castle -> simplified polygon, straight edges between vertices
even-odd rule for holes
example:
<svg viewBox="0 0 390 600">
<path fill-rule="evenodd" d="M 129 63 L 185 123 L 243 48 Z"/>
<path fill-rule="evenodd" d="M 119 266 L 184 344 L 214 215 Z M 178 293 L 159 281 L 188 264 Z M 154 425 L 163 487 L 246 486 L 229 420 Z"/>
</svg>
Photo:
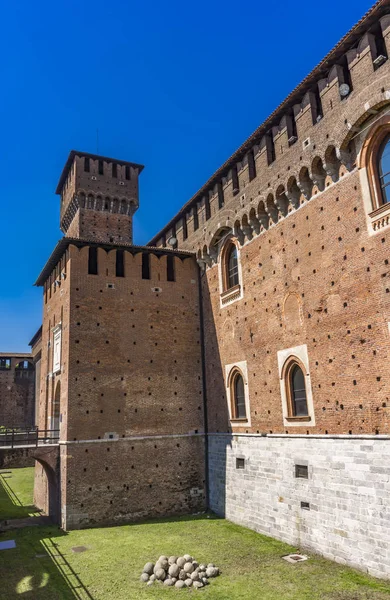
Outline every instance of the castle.
<svg viewBox="0 0 390 600">
<path fill-rule="evenodd" d="M 56 188 L 61 198 L 61 228 L 64 233 L 35 283 L 43 288 L 43 320 L 40 357 L 39 428 L 60 430 L 58 488 L 61 526 L 66 529 L 200 511 L 208 507 L 235 522 L 382 577 L 390 577 L 390 374 L 389 370 L 390 342 L 390 0 L 380 0 L 215 174 L 146 247 L 132 244 L 132 217 L 138 206 L 138 180 L 142 165 L 72 150 Z M 44 509 L 49 504 L 45 469 L 37 464 L 35 502 Z"/>
</svg>

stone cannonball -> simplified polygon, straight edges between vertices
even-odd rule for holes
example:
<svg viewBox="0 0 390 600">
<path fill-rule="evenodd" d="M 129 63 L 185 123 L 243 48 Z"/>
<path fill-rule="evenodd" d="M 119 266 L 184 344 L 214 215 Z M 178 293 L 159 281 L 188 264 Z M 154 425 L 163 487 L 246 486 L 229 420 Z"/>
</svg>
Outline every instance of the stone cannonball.
<svg viewBox="0 0 390 600">
<path fill-rule="evenodd" d="M 164 585 L 168 586 L 172 586 L 174 585 L 174 581 L 173 583 L 172 579 L 168 578 L 166 580 L 165 578 Z"/>
<path fill-rule="evenodd" d="M 180 568 L 184 567 L 185 563 L 187 562 L 184 557 L 178 557 L 176 561 L 176 563 Z"/>
<path fill-rule="evenodd" d="M 196 581 L 194 582 L 193 583 L 193 587 L 197 589 L 199 589 L 205 586 L 204 585 L 201 581 Z"/>
<path fill-rule="evenodd" d="M 143 569 L 143 573 L 148 573 L 146 574 L 150 575 L 153 573 L 154 565 L 154 563 L 150 562 L 147 563 L 146 563 Z"/>
<path fill-rule="evenodd" d="M 200 571 L 199 574 L 199 578 L 202 579 L 205 577 L 206 577 L 206 572 L 204 571 Z"/>
<path fill-rule="evenodd" d="M 167 561 L 168 561 L 168 557 L 164 555 L 163 555 L 159 557 L 158 562 Z"/>
<path fill-rule="evenodd" d="M 170 565 L 175 564 L 177 560 L 178 557 L 174 556 L 170 556 L 168 559 L 169 566 Z"/>
<path fill-rule="evenodd" d="M 186 560 L 186 562 L 192 562 L 193 559 L 191 555 L 187 554 L 183 555 L 183 556 Z"/>
<path fill-rule="evenodd" d="M 199 576 L 198 572 L 194 571 L 193 571 L 190 576 L 193 581 L 195 581 L 199 580 Z"/>
<path fill-rule="evenodd" d="M 166 573 L 164 569 L 163 568 L 159 568 L 155 571 L 155 575 L 157 580 L 164 580 L 166 575 Z"/>
<path fill-rule="evenodd" d="M 199 566 L 200 571 L 205 571 L 207 567 L 205 566 L 207 565 L 201 564 Z"/>
<path fill-rule="evenodd" d="M 185 580 L 187 579 L 187 573 L 183 570 L 185 569 L 181 569 L 179 575 L 179 579 L 184 581 Z"/>
<path fill-rule="evenodd" d="M 192 563 L 190 562 L 186 562 L 183 568 L 185 572 L 189 574 L 193 572 L 194 571 L 194 567 Z"/>
<path fill-rule="evenodd" d="M 156 578 L 155 574 L 152 574 L 150 577 L 150 581 L 154 581 Z"/>
<path fill-rule="evenodd" d="M 180 572 L 180 567 L 176 564 L 171 564 L 169 567 L 168 572 L 171 577 L 178 577 Z"/>
<path fill-rule="evenodd" d="M 149 575 L 146 573 L 142 573 L 141 577 L 140 578 L 141 581 L 144 582 L 148 582 L 149 580 Z"/>
<path fill-rule="evenodd" d="M 185 583 L 186 587 L 190 587 L 194 584 L 193 583 L 192 579 L 188 578 L 189 579 L 186 579 L 184 583 Z"/>
<path fill-rule="evenodd" d="M 176 581 L 175 586 L 177 588 L 184 588 L 185 586 L 185 582 L 181 580 L 177 580 L 179 581 Z"/>
</svg>

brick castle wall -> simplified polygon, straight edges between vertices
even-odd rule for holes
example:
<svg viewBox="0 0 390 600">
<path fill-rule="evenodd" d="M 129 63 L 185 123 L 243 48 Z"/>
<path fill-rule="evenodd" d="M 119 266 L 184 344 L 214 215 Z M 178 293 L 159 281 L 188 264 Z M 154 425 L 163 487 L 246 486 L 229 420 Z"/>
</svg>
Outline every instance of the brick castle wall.
<svg viewBox="0 0 390 600">
<path fill-rule="evenodd" d="M 19 355 L 15 356 L 9 355 L 10 368 L 0 369 L 0 426 L 23 428 L 34 426 L 35 400 L 34 377 L 34 371 L 31 355 Z M 25 361 L 30 361 L 31 365 L 31 370 L 19 370 L 16 368 L 19 363 Z"/>
</svg>

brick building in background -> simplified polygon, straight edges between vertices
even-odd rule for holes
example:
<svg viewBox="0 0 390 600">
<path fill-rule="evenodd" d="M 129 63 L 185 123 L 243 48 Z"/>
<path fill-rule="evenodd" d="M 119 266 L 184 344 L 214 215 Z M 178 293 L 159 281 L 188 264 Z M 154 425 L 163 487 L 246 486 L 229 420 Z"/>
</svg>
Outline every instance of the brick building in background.
<svg viewBox="0 0 390 600">
<path fill-rule="evenodd" d="M 205 506 L 208 491 L 210 507 L 231 520 L 379 576 L 390 576 L 390 471 L 390 377 L 388 368 L 390 351 L 390 159 L 390 0 L 380 0 L 146 247 L 132 246 L 132 216 L 138 205 L 139 165 L 71 151 L 57 190 L 61 195 L 61 227 L 66 236 L 59 242 L 36 283 L 44 288 L 39 426 L 60 427 L 61 521 L 65 528 L 199 510 Z M 37 466 L 36 495 L 44 503 L 44 473 Z"/>
<path fill-rule="evenodd" d="M 31 354 L 15 353 L 2 353 L 0 355 L 0 426 L 8 428 L 18 427 L 31 428 L 35 423 L 35 370 Z"/>
</svg>

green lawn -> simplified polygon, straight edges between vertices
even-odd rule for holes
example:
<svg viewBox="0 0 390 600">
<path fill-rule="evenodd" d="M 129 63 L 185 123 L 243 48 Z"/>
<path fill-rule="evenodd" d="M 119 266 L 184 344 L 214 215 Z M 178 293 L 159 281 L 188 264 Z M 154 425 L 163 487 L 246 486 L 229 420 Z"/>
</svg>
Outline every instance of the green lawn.
<svg viewBox="0 0 390 600">
<path fill-rule="evenodd" d="M 29 468 L 12 469 L 11 472 L 0 473 L 0 521 L 5 519 L 22 518 L 30 516 L 34 516 L 39 514 L 33 505 L 34 468 Z"/>
<path fill-rule="evenodd" d="M 56 527 L 31 527 L 0 535 L 0 541 L 16 539 L 16 549 L 0 551 L 0 599 L 63 600 L 162 600 L 181 597 L 194 598 L 199 594 L 206 599 L 227 600 L 390 600 L 390 583 L 382 582 L 313 555 L 305 562 L 293 565 L 287 563 L 280 557 L 296 549 L 213 516 L 197 516 L 162 520 L 118 527 L 94 529 L 64 533 Z M 139 581 L 143 565 L 150 560 L 156 560 L 161 554 L 174 555 L 189 553 L 200 561 L 213 562 L 221 568 L 222 574 L 202 590 L 165 588 L 157 584 L 149 587 Z M 88 549 L 81 554 L 71 551 L 74 546 L 84 546 Z"/>
</svg>

